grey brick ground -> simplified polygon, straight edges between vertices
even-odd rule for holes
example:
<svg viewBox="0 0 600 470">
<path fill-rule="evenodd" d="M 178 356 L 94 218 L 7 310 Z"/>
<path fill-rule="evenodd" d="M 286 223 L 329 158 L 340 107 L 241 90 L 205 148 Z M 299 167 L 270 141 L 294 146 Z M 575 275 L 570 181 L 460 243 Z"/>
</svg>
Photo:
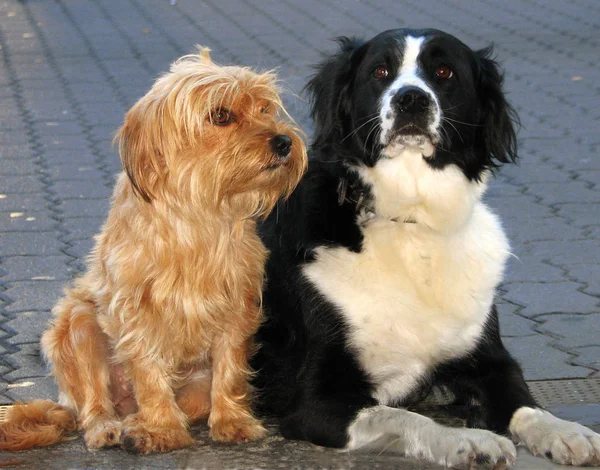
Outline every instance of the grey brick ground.
<svg viewBox="0 0 600 470">
<path fill-rule="evenodd" d="M 309 134 L 312 129 L 305 99 L 297 97 L 320 54 L 335 48 L 329 39 L 341 35 L 371 35 L 395 27 L 438 27 L 456 35 L 475 48 L 495 42 L 497 56 L 506 69 L 506 87 L 524 125 L 519 134 L 521 165 L 504 168 L 492 185 L 486 200 L 502 216 L 516 258 L 511 259 L 499 294 L 502 331 L 509 349 L 521 360 L 528 380 L 600 376 L 600 193 L 598 51 L 600 44 L 600 5 L 591 0 L 509 0 L 502 2 L 490 0 L 366 0 L 341 2 L 333 0 L 260 0 L 207 0 L 202 2 L 155 0 L 1 0 L 0 5 L 0 277 L 0 403 L 36 397 L 54 397 L 56 391 L 37 356 L 36 341 L 64 284 L 81 270 L 93 236 L 103 221 L 119 160 L 110 142 L 126 111 L 173 59 L 192 51 L 196 43 L 211 46 L 216 61 L 249 65 L 261 69 L 277 68 L 289 92 L 283 97 L 289 111 Z M 30 453 L 31 464 L 51 455 L 71 466 L 114 468 L 141 465 L 148 468 L 243 465 L 243 457 L 231 460 L 208 447 L 143 460 L 117 460 L 118 451 L 87 457 L 78 440 L 65 449 Z M 271 467 L 287 468 L 305 458 L 308 466 L 360 466 L 361 460 L 320 458 L 311 447 L 277 443 L 245 447 L 248 455 L 274 452 Z M 6 390 L 10 382 L 30 377 L 34 386 Z M 379 456 L 368 462 L 383 469 L 392 461 Z M 247 459 L 246 465 L 259 465 L 260 460 Z"/>
</svg>

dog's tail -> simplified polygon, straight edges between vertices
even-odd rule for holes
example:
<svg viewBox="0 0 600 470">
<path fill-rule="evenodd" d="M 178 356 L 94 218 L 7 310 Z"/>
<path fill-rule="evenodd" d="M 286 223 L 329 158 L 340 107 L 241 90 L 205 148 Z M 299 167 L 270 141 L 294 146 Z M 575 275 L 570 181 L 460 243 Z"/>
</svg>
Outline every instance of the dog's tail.
<svg viewBox="0 0 600 470">
<path fill-rule="evenodd" d="M 39 446 L 46 446 L 62 441 L 65 435 L 77 429 L 77 424 L 74 414 L 68 409 L 54 402 L 46 400 L 35 400 L 28 403 L 18 403 L 10 407 L 4 420 L 0 422 L 0 451 L 17 451 Z"/>
</svg>

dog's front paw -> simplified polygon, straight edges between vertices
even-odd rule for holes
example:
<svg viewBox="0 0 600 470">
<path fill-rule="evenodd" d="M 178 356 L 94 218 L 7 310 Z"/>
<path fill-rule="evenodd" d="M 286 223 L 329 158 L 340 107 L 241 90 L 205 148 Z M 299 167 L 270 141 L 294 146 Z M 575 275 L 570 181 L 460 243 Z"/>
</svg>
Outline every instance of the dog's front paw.
<svg viewBox="0 0 600 470">
<path fill-rule="evenodd" d="M 138 419 L 134 414 L 126 419 L 123 425 L 120 442 L 122 448 L 129 452 L 136 454 L 146 454 L 156 452 L 164 452 L 191 446 L 195 441 L 188 431 L 183 427 L 176 428 L 151 426 Z"/>
<path fill-rule="evenodd" d="M 84 437 L 87 448 L 92 450 L 110 447 L 118 445 L 120 442 L 120 438 L 122 430 L 122 422 L 115 420 L 108 420 L 104 421 L 101 421 L 95 424 L 86 430 Z"/>
<path fill-rule="evenodd" d="M 260 439 L 266 435 L 267 431 L 258 420 L 252 417 L 244 417 L 237 419 L 222 419 L 210 423 L 211 427 L 210 434 L 213 440 L 227 442 L 243 442 Z"/>
<path fill-rule="evenodd" d="M 503 470 L 513 466 L 516 459 L 516 448 L 510 440 L 489 431 L 478 429 L 447 429 L 445 433 L 439 436 L 439 441 L 432 446 L 433 460 L 448 467 L 460 469 L 484 469 Z"/>
<path fill-rule="evenodd" d="M 580 466 L 600 466 L 600 435 L 577 423 L 566 421 L 558 418 L 545 410 L 523 407 L 515 412 L 510 424 L 510 430 L 515 441 L 526 446 L 535 455 L 542 455 L 558 464 Z"/>
</svg>

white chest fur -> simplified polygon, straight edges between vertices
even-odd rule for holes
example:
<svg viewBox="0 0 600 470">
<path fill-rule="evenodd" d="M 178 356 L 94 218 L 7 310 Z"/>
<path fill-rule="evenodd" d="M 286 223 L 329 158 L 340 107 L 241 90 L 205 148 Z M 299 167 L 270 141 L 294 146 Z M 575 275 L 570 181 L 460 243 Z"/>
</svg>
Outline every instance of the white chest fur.
<svg viewBox="0 0 600 470">
<path fill-rule="evenodd" d="M 505 261 L 508 254 L 508 243 L 497 218 L 479 199 L 483 191 L 479 184 L 468 181 L 453 169 L 444 171 L 421 169 L 430 181 L 425 183 L 417 175 L 395 169 L 395 177 L 404 176 L 404 184 L 398 184 L 396 178 L 388 179 L 390 168 L 387 164 L 386 175 L 381 174 L 373 176 L 375 197 L 385 204 L 386 217 L 377 216 L 365 224 L 363 250 L 357 254 L 342 248 L 320 248 L 316 250 L 316 260 L 304 268 L 304 273 L 327 299 L 338 307 L 350 326 L 350 342 L 364 368 L 376 385 L 375 398 L 384 404 L 399 400 L 410 392 L 423 374 L 442 361 L 461 356 L 472 349 L 481 333 L 492 303 L 496 285 L 500 282 Z M 446 221 L 453 213 L 459 219 L 443 225 L 451 230 L 435 230 L 430 227 L 442 223 L 430 214 L 440 213 Z M 404 217 L 410 205 L 410 217 L 418 223 L 392 222 L 390 216 Z M 395 205 L 399 209 L 397 214 L 389 213 Z M 375 211 L 381 213 L 376 198 Z M 399 204 L 389 204 L 396 197 Z M 390 181 L 386 191 L 385 179 Z M 451 199 L 459 206 L 453 208 Z"/>
</svg>

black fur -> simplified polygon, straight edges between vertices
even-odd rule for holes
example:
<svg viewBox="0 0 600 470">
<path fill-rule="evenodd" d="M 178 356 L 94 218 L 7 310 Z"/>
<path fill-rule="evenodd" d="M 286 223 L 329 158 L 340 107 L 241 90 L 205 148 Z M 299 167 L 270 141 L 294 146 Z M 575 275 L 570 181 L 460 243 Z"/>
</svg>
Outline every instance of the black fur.
<svg viewBox="0 0 600 470">
<path fill-rule="evenodd" d="M 338 39 L 339 51 L 323 61 L 307 87 L 312 103 L 312 114 L 316 127 L 308 171 L 289 201 L 281 202 L 261 228 L 262 237 L 270 252 L 264 296 L 266 320 L 256 336 L 260 347 L 252 362 L 256 370 L 257 408 L 263 414 L 277 416 L 286 438 L 307 440 L 320 445 L 343 447 L 348 442 L 347 427 L 361 409 L 377 404 L 372 395 L 373 386 L 367 372 L 362 369 L 348 341 L 348 326 L 334 305 L 323 297 L 301 273 L 302 266 L 313 261 L 313 250 L 318 246 L 341 247 L 360 253 L 363 238 L 356 214 L 368 207 L 372 196 L 350 168 L 355 165 L 374 166 L 380 157 L 381 144 L 376 141 L 376 132 L 365 122 L 377 112 L 382 91 L 394 77 L 377 82 L 370 79 L 372 69 L 382 63 L 395 71 L 401 59 L 403 39 L 407 34 L 426 37 L 428 42 L 424 55 L 424 66 L 428 71 L 441 61 L 451 64 L 458 77 L 458 86 L 426 77 L 446 113 L 458 122 L 443 123 L 444 142 L 429 163 L 439 169 L 451 164 L 458 166 L 469 180 L 479 180 L 483 171 L 516 159 L 515 117 L 502 92 L 502 78 L 488 48 L 475 52 L 450 35 L 434 30 L 394 30 L 384 32 L 368 42 L 345 38 Z M 494 307 L 490 313 L 484 333 L 470 355 L 441 364 L 422 379 L 423 387 L 442 385 L 453 391 L 465 411 L 469 425 L 505 433 L 512 413 L 520 406 L 535 404 L 526 386 L 520 368 L 507 352 L 500 339 L 497 314 Z"/>
</svg>

